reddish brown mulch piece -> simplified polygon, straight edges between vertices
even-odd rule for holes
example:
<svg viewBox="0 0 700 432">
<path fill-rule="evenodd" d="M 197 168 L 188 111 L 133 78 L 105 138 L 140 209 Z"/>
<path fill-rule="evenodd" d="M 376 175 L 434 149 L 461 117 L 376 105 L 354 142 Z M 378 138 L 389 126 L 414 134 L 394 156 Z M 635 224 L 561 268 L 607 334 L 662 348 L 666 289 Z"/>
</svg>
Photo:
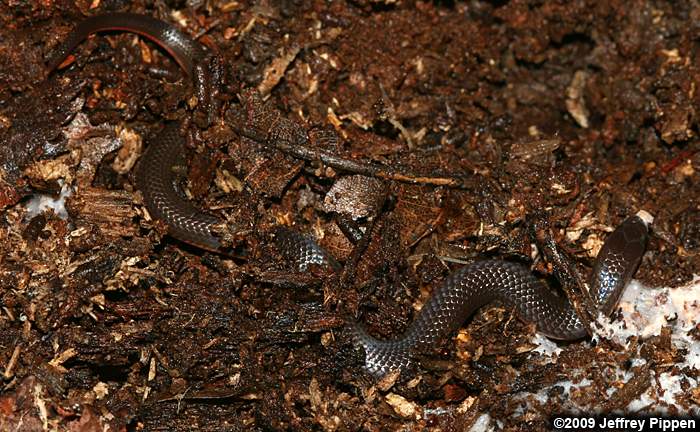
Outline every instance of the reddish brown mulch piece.
<svg viewBox="0 0 700 432">
<path fill-rule="evenodd" d="M 684 356 L 667 333 L 623 347 L 603 342 L 594 348 L 586 341 L 564 345 L 555 364 L 533 351 L 532 329 L 498 306 L 483 308 L 412 377 L 389 377 L 378 383 L 362 371 L 362 355 L 353 349 L 342 323 L 359 314 L 373 334 L 387 337 L 401 332 L 433 288 L 460 263 L 485 256 L 526 260 L 532 253 L 528 231 L 535 215 L 546 219 L 553 237 L 584 275 L 607 229 L 642 208 L 655 216 L 652 240 L 637 277 L 649 285 L 678 286 L 700 273 L 700 160 L 697 37 L 700 8 L 692 2 L 611 1 L 401 2 L 364 0 L 348 2 L 192 2 L 191 9 L 168 9 L 183 2 L 51 2 L 15 2 L 0 7 L 0 283 L 0 429 L 41 430 L 398 430 L 466 430 L 486 412 L 505 430 L 548 430 L 550 415 L 574 404 L 620 410 L 646 391 L 663 372 L 679 378 L 684 407 L 699 407 L 698 370 L 678 367 Z M 188 120 L 196 103 L 191 86 L 165 52 L 132 34 L 101 33 L 80 45 L 70 66 L 46 79 L 43 60 L 81 17 L 118 8 L 170 21 L 220 55 L 226 68 L 219 120 L 206 130 L 189 123 L 189 171 L 180 185 L 204 209 L 230 218 L 234 257 L 213 255 L 172 240 L 145 213 L 128 168 L 138 156 L 138 139 L 151 135 L 167 120 Z M 316 269 L 300 276 L 286 268 L 269 242 L 272 227 L 283 224 L 314 235 L 347 264 L 340 274 Z M 64 186 L 79 187 L 68 200 L 68 220 L 49 212 L 27 215 L 29 196 L 38 192 L 56 197 Z M 116 150 L 113 131 L 128 131 L 132 145 Z M 91 125 L 81 137 L 74 127 L 86 119 Z M 359 242 L 345 236 L 349 231 L 366 233 Z M 613 372 L 618 367 L 629 377 L 624 383 Z M 261 87 L 266 99 L 245 90 Z M 540 261 L 539 271 L 552 272 Z"/>
</svg>

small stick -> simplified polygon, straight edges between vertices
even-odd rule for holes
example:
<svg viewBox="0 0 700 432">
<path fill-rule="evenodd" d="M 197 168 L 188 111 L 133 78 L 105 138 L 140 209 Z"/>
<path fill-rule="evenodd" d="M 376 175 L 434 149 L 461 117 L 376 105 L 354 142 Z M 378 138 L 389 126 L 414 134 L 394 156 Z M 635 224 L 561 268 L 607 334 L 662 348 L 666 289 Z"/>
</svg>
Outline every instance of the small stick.
<svg viewBox="0 0 700 432">
<path fill-rule="evenodd" d="M 583 278 L 577 270 L 573 262 L 558 246 L 554 240 L 549 224 L 544 215 L 537 215 L 535 220 L 531 225 L 531 233 L 543 253 L 553 265 L 556 274 L 561 283 L 564 290 L 571 301 L 573 307 L 583 324 L 589 336 L 591 333 L 590 323 L 597 317 L 591 315 L 597 310 L 588 290 L 586 289 L 587 285 Z"/>
<path fill-rule="evenodd" d="M 469 187 L 468 183 L 463 179 L 451 177 L 440 177 L 424 176 L 409 172 L 404 172 L 370 162 L 360 161 L 344 158 L 323 150 L 312 149 L 300 144 L 291 144 L 287 142 L 275 140 L 277 141 L 267 143 L 278 150 L 293 157 L 307 161 L 319 161 L 328 166 L 337 169 L 353 173 L 406 183 L 439 186 L 464 189 Z"/>
<path fill-rule="evenodd" d="M 21 345 L 17 344 L 14 349 L 10 359 L 5 369 L 3 376 L 5 379 L 9 379 L 13 374 L 12 370 L 17 362 L 21 349 Z"/>
<path fill-rule="evenodd" d="M 234 128 L 242 135 L 259 143 L 276 149 L 290 156 L 310 162 L 319 161 L 328 166 L 342 171 L 406 183 L 465 189 L 473 188 L 475 183 L 474 179 L 468 178 L 426 176 L 381 165 L 368 161 L 361 161 L 345 158 L 334 154 L 328 151 L 309 147 L 310 141 L 304 128 L 301 124 L 286 118 L 276 109 L 262 100 L 258 92 L 252 89 L 242 92 L 240 96 L 243 109 L 234 123 Z"/>
</svg>

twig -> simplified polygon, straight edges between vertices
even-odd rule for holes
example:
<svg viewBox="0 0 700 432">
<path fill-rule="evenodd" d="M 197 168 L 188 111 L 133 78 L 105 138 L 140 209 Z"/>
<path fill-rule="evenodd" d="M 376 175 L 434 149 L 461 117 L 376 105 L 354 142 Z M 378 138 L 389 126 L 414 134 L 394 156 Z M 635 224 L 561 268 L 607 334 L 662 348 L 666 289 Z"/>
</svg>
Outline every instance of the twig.
<svg viewBox="0 0 700 432">
<path fill-rule="evenodd" d="M 549 224 L 544 215 L 537 215 L 534 222 L 531 225 L 531 233 L 541 250 L 554 267 L 555 272 L 572 304 L 577 314 L 583 323 L 586 330 L 590 336 L 591 330 L 590 324 L 596 317 L 592 315 L 596 308 L 588 290 L 586 289 L 587 285 L 570 258 L 559 248 L 554 240 Z"/>
<path fill-rule="evenodd" d="M 464 179 L 449 177 L 441 177 L 423 176 L 409 172 L 402 172 L 395 169 L 370 162 L 353 160 L 338 156 L 323 150 L 313 149 L 297 144 L 293 145 L 282 141 L 268 142 L 268 144 L 288 155 L 310 162 L 318 161 L 330 167 L 348 172 L 390 180 L 414 184 L 421 184 L 437 186 L 443 186 L 455 188 L 468 188 L 469 186 Z"/>
<path fill-rule="evenodd" d="M 426 176 L 377 164 L 369 161 L 362 161 L 345 158 L 326 151 L 310 147 L 306 130 L 299 124 L 282 116 L 280 112 L 261 100 L 260 96 L 255 90 L 249 89 L 241 94 L 241 102 L 244 107 L 243 118 L 237 118 L 234 126 L 240 134 L 259 143 L 269 146 L 293 157 L 312 162 L 317 161 L 336 169 L 352 173 L 413 184 L 443 186 L 452 188 L 469 189 L 474 187 L 475 180 L 471 178 Z"/>
</svg>

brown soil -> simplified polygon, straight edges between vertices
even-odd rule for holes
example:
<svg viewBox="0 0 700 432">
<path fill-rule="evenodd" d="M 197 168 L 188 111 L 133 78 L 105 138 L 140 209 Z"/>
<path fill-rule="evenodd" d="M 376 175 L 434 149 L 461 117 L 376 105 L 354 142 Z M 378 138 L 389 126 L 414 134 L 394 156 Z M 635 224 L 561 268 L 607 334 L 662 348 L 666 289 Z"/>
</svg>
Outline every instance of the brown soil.
<svg viewBox="0 0 700 432">
<path fill-rule="evenodd" d="M 698 139 L 700 6 L 694 2 L 632 1 L 502 1 L 432 2 L 359 0 L 350 2 L 300 1 L 225 2 L 56 0 L 4 2 L 0 7 L 0 290 L 0 428 L 11 430 L 193 430 L 434 430 L 462 431 L 486 411 L 507 430 L 541 430 L 566 404 L 553 386 L 548 402 L 523 408 L 522 392 L 535 392 L 567 378 L 575 367 L 592 383 L 576 402 L 608 411 L 621 409 L 647 389 L 651 377 L 672 369 L 682 357 L 665 336 L 634 342 L 629 350 L 604 342 L 594 348 L 586 341 L 566 345 L 558 363 L 545 367 L 530 342 L 534 330 L 497 305 L 482 308 L 460 333 L 425 360 L 418 375 L 378 382 L 362 371 L 363 358 L 344 332 L 345 315 L 358 315 L 374 335 L 388 337 L 400 333 L 415 314 L 415 309 L 459 262 L 485 256 L 525 260 L 532 254 L 530 228 L 538 221 L 548 223 L 555 240 L 585 275 L 607 231 L 641 208 L 654 215 L 653 234 L 637 278 L 649 285 L 680 285 L 700 273 L 700 143 Z M 131 173 L 141 145 L 165 121 L 189 118 L 193 88 L 169 56 L 148 41 L 126 33 L 100 34 L 77 47 L 72 65 L 46 78 L 44 59 L 83 16 L 114 10 L 143 13 L 175 23 L 223 58 L 226 69 L 220 122 L 203 131 L 191 124 L 189 188 L 199 206 L 230 219 L 236 257 L 207 253 L 163 235 L 163 226 L 145 215 Z M 365 177 L 347 177 L 362 170 L 307 161 L 241 136 L 233 125 L 241 110 L 242 90 L 252 87 L 269 94 L 268 104 L 309 137 L 314 151 L 418 179 L 414 184 L 370 170 Z M 268 235 L 277 223 L 315 234 L 345 267 L 339 274 L 318 267 L 302 275 L 288 268 Z M 78 188 L 68 201 L 68 220 L 48 212 L 28 218 L 25 209 L 32 193 L 58 194 L 61 180 Z M 339 228 L 352 216 L 370 234 L 354 247 Z M 634 375 L 625 385 L 605 371 L 615 363 Z M 700 404 L 700 390 L 687 387 L 689 409 Z M 629 365 L 638 352 L 648 361 L 644 367 Z M 541 260 L 537 271 L 552 272 Z"/>
</svg>

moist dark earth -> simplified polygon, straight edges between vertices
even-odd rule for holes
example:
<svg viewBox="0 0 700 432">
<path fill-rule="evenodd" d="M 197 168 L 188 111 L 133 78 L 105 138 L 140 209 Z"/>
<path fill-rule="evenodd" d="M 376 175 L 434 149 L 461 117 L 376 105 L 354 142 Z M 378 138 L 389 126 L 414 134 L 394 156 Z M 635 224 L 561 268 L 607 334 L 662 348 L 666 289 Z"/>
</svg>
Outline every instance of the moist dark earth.
<svg viewBox="0 0 700 432">
<path fill-rule="evenodd" d="M 590 381 L 574 402 L 604 413 L 620 409 L 646 391 L 654 377 L 667 371 L 698 380 L 698 370 L 678 367 L 683 358 L 665 334 L 622 347 L 606 341 L 564 343 L 558 361 L 547 365 L 532 343 L 534 329 L 497 304 L 481 308 L 459 333 L 423 359 L 419 371 L 378 381 L 363 370 L 363 353 L 355 349 L 344 326 L 348 319 L 360 319 L 371 334 L 385 338 L 401 334 L 432 290 L 462 263 L 486 257 L 521 261 L 552 283 L 559 270 L 532 246 L 548 236 L 565 255 L 570 268 L 585 278 L 606 234 L 641 208 L 655 216 L 649 247 L 636 277 L 649 286 L 680 286 L 700 272 L 700 143 L 698 139 L 700 7 L 696 2 L 612 1 L 476 1 L 465 2 L 359 1 L 33 1 L 9 0 L 0 5 L 0 365 L 0 424 L 3 430 L 214 430 L 466 430 L 485 412 L 504 430 L 547 430 L 551 413 L 564 412 L 571 402 L 552 387 L 545 402 L 523 405 L 521 397 L 570 378 L 572 369 Z M 199 208 L 227 219 L 230 254 L 210 253 L 171 238 L 162 224 L 149 217 L 133 180 L 133 167 L 143 147 L 166 121 L 180 121 L 189 134 L 184 186 Z M 142 37 L 122 32 L 100 33 L 81 44 L 60 70 L 47 75 L 45 60 L 81 18 L 110 11 L 142 13 L 170 22 L 221 57 L 225 72 L 216 121 L 207 127 L 191 120 L 197 104 L 191 82 L 167 53 Z M 299 132 L 309 136 L 307 149 L 285 150 L 243 136 L 235 126 L 248 90 L 253 88 Z M 338 271 L 316 266 L 300 274 L 275 247 L 272 232 L 281 225 L 312 235 L 342 264 Z M 70 185 L 65 214 L 27 212 L 36 193 L 54 197 Z M 700 390 L 685 378 L 681 406 L 698 410 Z M 624 384 L 608 371 L 613 364 L 634 375 Z M 632 367 L 632 357 L 645 358 L 645 367 Z"/>
</svg>

